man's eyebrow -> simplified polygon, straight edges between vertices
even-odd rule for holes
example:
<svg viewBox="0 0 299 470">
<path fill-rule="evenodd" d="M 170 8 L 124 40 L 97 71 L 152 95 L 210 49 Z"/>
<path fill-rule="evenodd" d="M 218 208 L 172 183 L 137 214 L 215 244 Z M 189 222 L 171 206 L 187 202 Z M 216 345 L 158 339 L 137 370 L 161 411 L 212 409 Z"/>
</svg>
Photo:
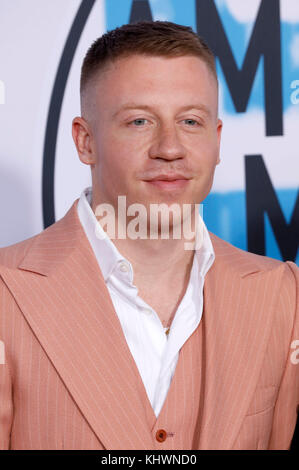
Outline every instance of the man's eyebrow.
<svg viewBox="0 0 299 470">
<path fill-rule="evenodd" d="M 154 107 L 149 105 L 144 104 L 132 103 L 126 103 L 117 110 L 113 115 L 113 117 L 115 117 L 120 113 L 127 110 L 134 109 L 141 109 L 150 111 L 154 111 Z M 211 112 L 209 108 L 205 105 L 201 103 L 191 103 L 193 104 L 183 106 L 180 108 L 180 112 L 185 111 L 189 109 L 195 109 L 199 110 L 203 112 L 209 116 L 211 116 Z"/>
</svg>

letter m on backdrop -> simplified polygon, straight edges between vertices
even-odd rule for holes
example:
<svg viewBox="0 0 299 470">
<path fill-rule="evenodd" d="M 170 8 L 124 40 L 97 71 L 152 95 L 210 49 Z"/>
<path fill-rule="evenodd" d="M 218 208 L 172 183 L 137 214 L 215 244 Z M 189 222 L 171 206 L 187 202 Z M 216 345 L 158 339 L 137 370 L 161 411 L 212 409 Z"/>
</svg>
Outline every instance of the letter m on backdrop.
<svg viewBox="0 0 299 470">
<path fill-rule="evenodd" d="M 242 68 L 238 70 L 231 48 L 216 7 L 213 0 L 196 0 L 196 22 L 198 34 L 205 39 L 215 55 L 219 60 L 232 98 L 236 111 L 240 113 L 246 111 L 247 106 L 260 58 L 264 58 L 264 92 L 265 100 L 266 136 L 283 135 L 282 94 L 281 61 L 280 18 L 279 0 L 261 0 L 260 6 L 243 63 Z"/>
</svg>

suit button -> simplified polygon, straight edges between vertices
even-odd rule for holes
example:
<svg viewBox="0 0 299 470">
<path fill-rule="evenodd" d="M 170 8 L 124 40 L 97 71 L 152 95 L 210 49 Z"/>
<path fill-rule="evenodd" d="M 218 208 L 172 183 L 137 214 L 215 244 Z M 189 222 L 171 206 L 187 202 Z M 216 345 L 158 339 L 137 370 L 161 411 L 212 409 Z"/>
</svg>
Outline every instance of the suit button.
<svg viewBox="0 0 299 470">
<path fill-rule="evenodd" d="M 167 434 L 165 430 L 161 429 L 159 429 L 156 433 L 156 437 L 157 441 L 162 442 L 164 442 L 166 440 Z"/>
</svg>

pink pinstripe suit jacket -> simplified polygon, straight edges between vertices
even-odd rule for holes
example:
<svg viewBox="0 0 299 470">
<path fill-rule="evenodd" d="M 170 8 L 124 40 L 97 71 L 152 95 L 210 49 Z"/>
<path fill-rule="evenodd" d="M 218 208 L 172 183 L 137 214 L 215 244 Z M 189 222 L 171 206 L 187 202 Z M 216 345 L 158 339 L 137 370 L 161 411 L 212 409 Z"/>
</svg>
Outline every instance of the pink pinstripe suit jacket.
<svg viewBox="0 0 299 470">
<path fill-rule="evenodd" d="M 5 348 L 5 357 L 0 367 L 0 449 L 162 449 L 185 448 L 191 444 L 184 437 L 157 442 L 155 432 L 166 424 L 188 405 L 188 400 L 177 400 L 177 390 L 185 397 L 189 391 L 184 389 L 185 380 L 191 372 L 191 352 L 197 333 L 201 341 L 202 371 L 198 424 L 192 439 L 194 449 L 288 449 L 293 435 L 299 401 L 299 366 L 293 340 L 299 340 L 299 269 L 293 262 L 282 262 L 242 251 L 210 233 L 216 256 L 215 262 L 206 277 L 204 289 L 204 309 L 201 323 L 182 348 L 173 380 L 161 413 L 156 420 L 133 358 L 128 347 L 99 267 L 77 216 L 77 199 L 63 218 L 37 235 L 12 246 L 0 249 L 0 339 Z"/>
</svg>

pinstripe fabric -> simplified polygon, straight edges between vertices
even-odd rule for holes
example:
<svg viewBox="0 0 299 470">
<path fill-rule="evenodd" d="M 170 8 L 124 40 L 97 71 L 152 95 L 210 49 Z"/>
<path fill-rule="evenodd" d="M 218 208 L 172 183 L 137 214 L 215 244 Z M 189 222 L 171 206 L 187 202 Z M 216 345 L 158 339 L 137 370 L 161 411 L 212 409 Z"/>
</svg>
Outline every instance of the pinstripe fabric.
<svg viewBox="0 0 299 470">
<path fill-rule="evenodd" d="M 291 342 L 299 337 L 299 270 L 293 262 L 284 263 L 239 250 L 210 233 L 216 257 L 213 265 L 207 274 L 204 289 L 204 305 L 202 321 L 181 349 L 175 373 L 162 409 L 157 420 L 149 401 L 136 365 L 128 347 L 100 270 L 76 213 L 77 198 L 65 217 L 38 235 L 15 245 L 0 249 L 0 338 L 5 344 L 5 363 L 0 365 L 0 449 L 283 449 L 289 448 L 295 425 L 297 407 L 299 403 L 299 365 L 291 362 Z M 164 442 L 158 442 L 155 437 L 157 429 L 164 429 L 169 434 Z"/>
</svg>

